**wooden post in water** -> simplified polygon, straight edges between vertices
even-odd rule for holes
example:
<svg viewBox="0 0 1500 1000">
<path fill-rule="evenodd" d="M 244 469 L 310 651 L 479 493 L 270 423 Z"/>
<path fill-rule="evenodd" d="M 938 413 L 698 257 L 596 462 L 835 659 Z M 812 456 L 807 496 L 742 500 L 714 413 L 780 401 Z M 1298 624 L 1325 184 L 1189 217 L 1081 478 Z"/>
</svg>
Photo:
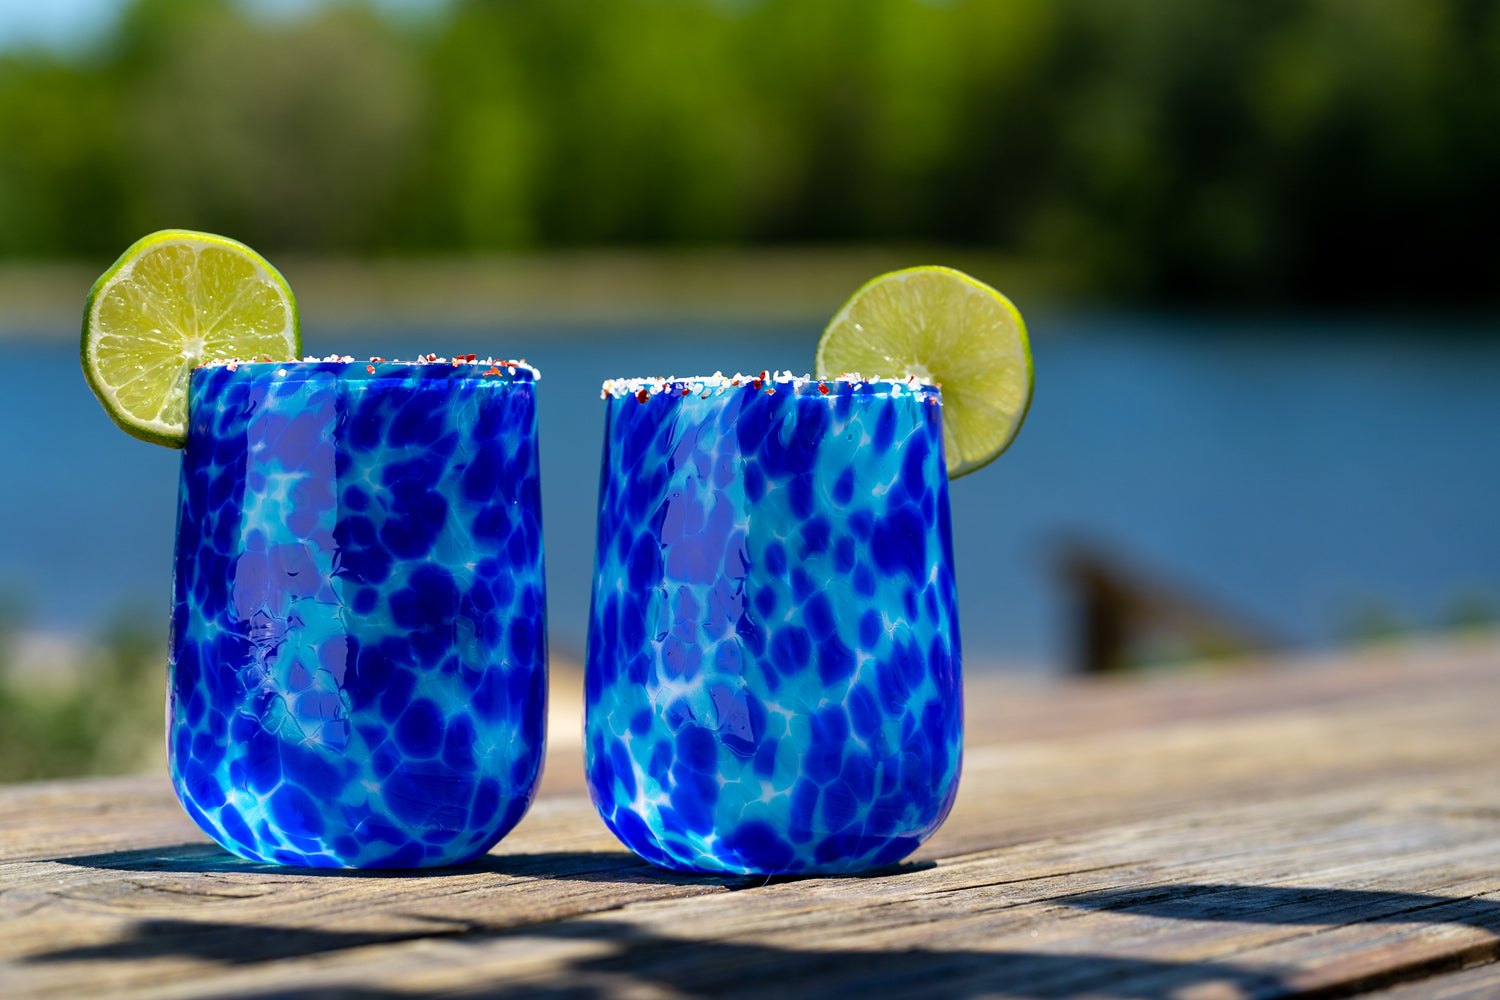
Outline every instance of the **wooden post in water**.
<svg viewBox="0 0 1500 1000">
<path fill-rule="evenodd" d="M 1166 583 L 1087 542 L 1071 541 L 1063 546 L 1059 562 L 1060 575 L 1071 595 L 1074 612 L 1075 669 L 1088 674 L 1112 673 L 1147 665 L 1151 660 L 1224 657 L 1279 645 L 1267 631 L 1186 592 L 1181 585 Z"/>
</svg>

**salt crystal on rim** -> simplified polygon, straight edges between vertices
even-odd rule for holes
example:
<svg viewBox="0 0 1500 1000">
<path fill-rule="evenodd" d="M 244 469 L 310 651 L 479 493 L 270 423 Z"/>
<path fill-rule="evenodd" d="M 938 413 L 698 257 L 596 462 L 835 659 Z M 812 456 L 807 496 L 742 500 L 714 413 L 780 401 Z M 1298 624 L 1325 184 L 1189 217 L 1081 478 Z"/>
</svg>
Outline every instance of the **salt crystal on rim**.
<svg viewBox="0 0 1500 1000">
<path fill-rule="evenodd" d="M 640 398 L 643 391 L 647 397 L 660 394 L 670 389 L 683 395 L 698 395 L 704 398 L 755 383 L 770 384 L 760 391 L 775 392 L 777 386 L 789 386 L 792 393 L 799 393 L 812 387 L 843 384 L 852 387 L 862 385 L 889 386 L 889 394 L 894 397 L 901 395 L 903 389 L 916 393 L 922 390 L 940 390 L 940 385 L 924 383 L 912 375 L 899 378 L 866 377 L 858 373 L 845 373 L 835 378 L 817 379 L 808 374 L 796 375 L 790 370 L 784 372 L 765 370 L 755 375 L 737 373 L 731 377 L 718 370 L 712 376 L 626 378 L 605 380 L 601 388 L 601 398 L 633 396 Z"/>
<path fill-rule="evenodd" d="M 540 371 L 522 359 L 506 359 L 498 360 L 492 357 L 477 359 L 475 355 L 456 356 L 451 360 L 430 353 L 413 361 L 391 360 L 372 356 L 369 362 L 400 366 L 450 365 L 455 368 L 461 365 L 474 365 L 489 368 L 506 368 L 512 376 L 523 370 L 530 374 L 533 381 L 540 381 Z M 202 360 L 197 367 L 224 367 L 232 371 L 238 370 L 238 366 L 252 364 L 271 364 L 284 365 L 289 362 L 275 362 L 265 359 L 216 358 Z M 330 355 L 326 357 L 307 356 L 300 359 L 300 363 L 307 364 L 334 363 L 355 364 L 355 357 L 348 355 Z M 284 377 L 289 373 L 285 368 L 277 368 L 277 377 Z"/>
</svg>

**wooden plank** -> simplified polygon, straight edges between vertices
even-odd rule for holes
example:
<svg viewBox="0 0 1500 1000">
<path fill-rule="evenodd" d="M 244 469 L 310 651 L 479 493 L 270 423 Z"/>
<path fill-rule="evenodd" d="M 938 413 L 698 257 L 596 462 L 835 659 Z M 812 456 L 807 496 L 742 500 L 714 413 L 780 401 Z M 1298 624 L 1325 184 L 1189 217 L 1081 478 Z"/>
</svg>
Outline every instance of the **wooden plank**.
<svg viewBox="0 0 1500 1000">
<path fill-rule="evenodd" d="M 970 746 L 960 799 L 948 824 L 905 867 L 861 879 L 749 880 L 678 876 L 645 866 L 618 848 L 583 797 L 551 791 L 494 854 L 472 868 L 404 875 L 300 872 L 234 861 L 193 834 L 160 780 L 59 783 L 0 790 L 0 986 L 8 997 L 110 992 L 122 996 L 266 996 L 312 990 L 358 996 L 572 990 L 587 995 L 690 995 L 776 992 L 808 996 L 855 989 L 880 995 L 1339 996 L 1493 960 L 1500 927 L 1500 729 L 1500 647 L 1460 644 L 1232 675 L 1034 691 L 985 680 L 969 687 Z"/>
<path fill-rule="evenodd" d="M 1368 994 L 1368 1000 L 1493 1000 L 1500 995 L 1500 963 L 1488 963 L 1450 974 L 1433 977 Z"/>
<path fill-rule="evenodd" d="M 1104 990 L 1118 976 L 1175 990 L 1229 977 L 1237 984 L 1263 983 L 1273 996 L 1368 976 L 1356 966 L 1376 959 L 1381 979 L 1492 945 L 1498 852 L 1487 832 L 1452 833 L 1435 844 L 1416 812 L 1371 826 L 1363 796 L 1350 794 L 1318 814 L 1316 798 L 1288 807 L 1297 822 L 1271 851 L 1258 848 L 1266 834 L 1288 822 L 1249 806 L 1232 816 L 1199 815 L 997 852 L 878 878 L 794 881 L 689 899 L 655 900 L 594 913 L 585 918 L 515 927 L 496 920 L 440 940 L 415 938 L 378 948 L 333 928 L 337 913 L 298 946 L 320 949 L 299 959 L 283 951 L 259 954 L 246 943 L 246 927 L 233 919 L 197 922 L 198 936 L 166 921 L 136 927 L 136 936 L 99 948 L 67 949 L 50 961 L 98 964 L 118 990 L 124 976 L 141 975 L 148 996 L 160 993 L 160 978 L 191 962 L 195 978 L 167 996 L 232 995 L 239 988 L 369 982 L 408 991 L 468 988 L 488 976 L 570 982 L 584 973 L 623 989 L 645 983 L 693 993 L 724 989 L 740 964 L 748 962 L 755 981 L 818 996 L 842 977 L 865 975 L 872 961 L 882 976 L 902 970 L 953 977 L 956 984 L 1002 990 L 1019 975 L 1046 995 L 1066 995 L 1074 988 Z M 1319 982 L 1298 984 L 1298 954 L 1324 955 L 1332 949 L 1346 952 L 1338 979 L 1322 958 Z M 1447 940 L 1417 940 L 1399 966 L 1385 960 L 1386 951 L 1425 930 L 1441 931 Z M 415 899 L 407 912 L 442 916 L 443 899 Z M 274 925 L 256 942 L 274 949 L 286 945 L 287 927 Z M 1427 841 L 1425 851 L 1407 851 L 1393 873 L 1389 847 Z M 284 960 L 270 967 L 246 968 L 246 957 Z M 1442 911 L 1439 892 L 1460 900 Z"/>
</svg>

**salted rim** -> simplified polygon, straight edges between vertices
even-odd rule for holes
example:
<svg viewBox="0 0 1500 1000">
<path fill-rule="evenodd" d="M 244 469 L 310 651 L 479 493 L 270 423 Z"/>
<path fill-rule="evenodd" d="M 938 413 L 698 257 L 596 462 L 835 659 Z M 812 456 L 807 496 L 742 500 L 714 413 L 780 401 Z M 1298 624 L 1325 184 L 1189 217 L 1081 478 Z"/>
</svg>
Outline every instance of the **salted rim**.
<svg viewBox="0 0 1500 1000">
<path fill-rule="evenodd" d="M 675 395 L 720 395 L 729 390 L 750 386 L 763 391 L 774 391 L 777 386 L 790 386 L 792 392 L 800 392 L 812 387 L 844 386 L 853 389 L 863 385 L 886 387 L 889 395 L 898 396 L 904 391 L 926 396 L 941 403 L 941 384 L 925 383 L 913 375 L 897 378 L 863 375 L 859 373 L 844 373 L 839 376 L 819 379 L 807 374 L 797 375 L 791 371 L 777 372 L 764 370 L 757 374 L 737 373 L 731 377 L 719 371 L 709 376 L 677 376 L 609 379 L 601 385 L 601 399 L 633 396 L 641 401 L 669 390 Z"/>
<path fill-rule="evenodd" d="M 201 361 L 197 368 L 221 367 L 233 371 L 244 365 L 271 365 L 278 366 L 333 363 L 351 365 L 364 364 L 368 367 L 375 364 L 403 366 L 446 366 L 457 368 L 464 365 L 484 366 L 491 370 L 480 374 L 499 375 L 504 368 L 513 376 L 519 369 L 529 373 L 534 382 L 541 378 L 539 370 L 522 359 L 479 358 L 475 355 L 456 355 L 450 358 L 429 354 L 419 356 L 413 360 L 372 357 L 364 363 L 349 355 L 330 355 L 325 357 L 307 356 L 300 359 L 277 361 L 267 358 L 254 359 L 222 358 Z"/>
</svg>

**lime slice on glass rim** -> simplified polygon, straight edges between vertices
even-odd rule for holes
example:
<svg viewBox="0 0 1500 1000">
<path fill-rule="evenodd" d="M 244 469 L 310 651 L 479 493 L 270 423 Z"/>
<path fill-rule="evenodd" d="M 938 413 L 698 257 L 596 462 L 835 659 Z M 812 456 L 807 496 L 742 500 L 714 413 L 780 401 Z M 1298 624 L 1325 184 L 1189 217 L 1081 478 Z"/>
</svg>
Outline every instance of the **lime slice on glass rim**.
<svg viewBox="0 0 1500 1000">
<path fill-rule="evenodd" d="M 864 377 L 915 377 L 924 384 L 941 384 L 945 451 L 950 480 L 989 464 L 1011 444 L 1028 412 L 1034 380 L 1031 355 L 1024 321 L 1014 305 L 1002 294 L 962 272 L 939 266 L 923 266 L 887 273 L 863 285 L 829 323 L 818 345 L 815 366 L 820 379 L 856 373 Z"/>
<path fill-rule="evenodd" d="M 127 434 L 168 447 L 183 447 L 186 438 L 188 375 L 205 359 L 284 360 L 299 357 L 301 348 L 297 306 L 288 284 L 276 270 L 248 246 L 224 237 L 182 229 L 152 233 L 132 245 L 96 282 L 87 296 L 82 328 L 81 363 L 87 381 L 108 414 Z"/>
</svg>

